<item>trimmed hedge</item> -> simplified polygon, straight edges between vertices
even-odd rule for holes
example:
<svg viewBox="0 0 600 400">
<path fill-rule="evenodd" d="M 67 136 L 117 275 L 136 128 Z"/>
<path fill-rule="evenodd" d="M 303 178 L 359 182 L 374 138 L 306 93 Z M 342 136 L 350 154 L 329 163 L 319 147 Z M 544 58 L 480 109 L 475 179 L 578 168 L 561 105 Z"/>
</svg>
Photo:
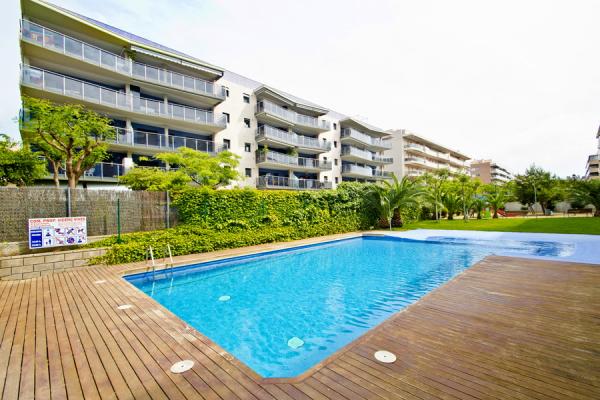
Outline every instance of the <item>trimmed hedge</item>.
<svg viewBox="0 0 600 400">
<path fill-rule="evenodd" d="M 376 218 L 372 211 L 364 207 L 365 185 L 357 184 L 343 184 L 339 190 L 312 192 L 265 191 L 249 190 L 230 190 L 190 189 L 180 193 L 174 199 L 174 204 L 177 208 L 183 224 L 174 228 L 148 232 L 141 232 L 122 235 L 123 243 L 117 244 L 115 236 L 93 244 L 97 247 L 111 247 L 103 257 L 92 261 L 110 264 L 125 263 L 144 260 L 146 249 L 151 245 L 155 250 L 155 257 L 163 257 L 163 247 L 169 242 L 174 256 L 205 252 L 268 243 L 301 239 L 311 237 L 368 229 L 372 226 Z"/>
</svg>

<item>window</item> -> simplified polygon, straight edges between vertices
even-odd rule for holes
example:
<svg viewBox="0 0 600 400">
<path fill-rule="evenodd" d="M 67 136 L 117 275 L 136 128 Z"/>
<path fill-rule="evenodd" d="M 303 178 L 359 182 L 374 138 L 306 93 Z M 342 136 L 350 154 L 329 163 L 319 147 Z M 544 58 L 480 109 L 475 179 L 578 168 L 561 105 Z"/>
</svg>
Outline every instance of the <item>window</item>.
<svg viewBox="0 0 600 400">
<path fill-rule="evenodd" d="M 334 148 L 337 148 L 337 141 L 334 141 Z"/>
<path fill-rule="evenodd" d="M 324 176 L 323 179 L 324 177 L 324 182 L 327 182 L 328 180 L 328 176 Z"/>
<path fill-rule="evenodd" d="M 335 177 L 335 183 L 338 184 L 339 182 L 339 178 L 337 177 Z"/>
<path fill-rule="evenodd" d="M 337 123 L 334 122 L 333 125 L 333 129 L 336 130 L 337 130 Z"/>
<path fill-rule="evenodd" d="M 244 103 L 250 104 L 248 103 L 250 103 L 250 96 L 246 94 L 243 94 L 243 99 Z"/>
<path fill-rule="evenodd" d="M 334 165 L 337 166 L 338 164 L 338 159 L 334 159 Z"/>
<path fill-rule="evenodd" d="M 225 116 L 227 124 L 228 123 L 230 123 L 230 114 L 228 113 L 223 112 L 222 114 Z"/>
<path fill-rule="evenodd" d="M 244 123 L 247 128 L 250 128 L 251 126 L 251 122 L 249 118 L 244 118 Z"/>
<path fill-rule="evenodd" d="M 245 143 L 244 148 L 246 153 L 247 152 L 251 152 L 251 143 Z"/>
<path fill-rule="evenodd" d="M 228 139 L 224 139 L 223 141 L 223 145 L 226 150 L 230 149 L 231 145 L 230 140 Z"/>
<path fill-rule="evenodd" d="M 251 177 L 252 175 L 252 169 L 250 168 L 245 168 L 245 176 L 247 177 Z"/>
<path fill-rule="evenodd" d="M 229 88 L 225 87 L 223 87 L 224 92 L 226 97 L 229 97 L 230 93 L 229 92 Z"/>
</svg>

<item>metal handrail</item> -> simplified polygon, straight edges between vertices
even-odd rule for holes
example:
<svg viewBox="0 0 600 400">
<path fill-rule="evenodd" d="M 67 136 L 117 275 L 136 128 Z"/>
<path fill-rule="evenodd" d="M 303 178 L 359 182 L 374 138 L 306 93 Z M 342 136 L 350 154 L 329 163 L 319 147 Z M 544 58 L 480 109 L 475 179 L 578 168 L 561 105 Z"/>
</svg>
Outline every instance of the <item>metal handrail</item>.
<svg viewBox="0 0 600 400">
<path fill-rule="evenodd" d="M 61 94 L 62 95 L 139 113 L 189 121 L 209 125 L 219 126 L 224 128 L 226 124 L 224 115 L 216 120 L 212 111 L 203 110 L 192 107 L 169 103 L 161 101 L 139 97 L 119 91 L 39 68 L 26 65 L 22 69 L 22 84 Z"/>
<path fill-rule="evenodd" d="M 172 87 L 208 95 L 222 99 L 225 99 L 225 91 L 222 86 L 206 80 L 179 73 L 166 69 L 158 68 L 147 64 L 139 63 L 64 34 L 27 20 L 21 20 L 21 37 L 29 42 L 52 50 L 119 73 L 149 81 L 156 82 Z"/>
</svg>

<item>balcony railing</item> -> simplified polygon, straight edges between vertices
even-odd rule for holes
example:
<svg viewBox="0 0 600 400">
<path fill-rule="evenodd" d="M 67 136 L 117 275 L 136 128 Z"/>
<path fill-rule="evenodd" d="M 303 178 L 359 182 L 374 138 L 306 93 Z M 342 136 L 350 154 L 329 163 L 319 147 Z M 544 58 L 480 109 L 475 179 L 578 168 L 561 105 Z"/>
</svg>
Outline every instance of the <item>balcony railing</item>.
<svg viewBox="0 0 600 400">
<path fill-rule="evenodd" d="M 96 164 L 91 168 L 85 171 L 81 179 L 94 178 L 100 180 L 115 180 L 124 174 L 124 168 L 122 164 L 103 162 L 101 162 Z M 65 179 L 66 177 L 66 173 L 64 169 L 59 169 L 59 177 Z M 52 167 L 50 165 L 47 170 L 52 171 Z M 52 176 L 52 172 L 50 172 L 50 176 Z"/>
<path fill-rule="evenodd" d="M 291 146 L 315 149 L 326 151 L 331 150 L 331 142 L 325 141 L 321 141 L 317 139 L 300 135 L 280 129 L 275 128 L 268 125 L 261 125 L 257 131 L 256 138 L 259 139 L 263 137 L 269 139 L 276 140 Z"/>
<path fill-rule="evenodd" d="M 266 152 L 262 152 L 258 151 L 256 157 L 256 162 L 259 163 L 265 162 L 270 163 L 280 164 L 288 166 L 292 169 L 296 167 L 324 170 L 330 170 L 332 166 L 331 162 L 326 162 L 311 158 L 298 157 L 270 151 Z"/>
<path fill-rule="evenodd" d="M 257 103 L 257 113 L 265 112 L 266 113 L 272 114 L 285 120 L 293 124 L 307 126 L 319 129 L 328 130 L 332 129 L 328 121 L 320 120 L 318 118 L 294 112 L 267 100 L 262 100 Z"/>
<path fill-rule="evenodd" d="M 60 74 L 25 65 L 22 69 L 22 84 L 29 86 L 70 97 L 129 111 L 149 115 L 181 120 L 224 128 L 226 125 L 225 116 L 215 119 L 214 112 L 176 104 L 166 104 L 162 101 L 139 97 L 119 91 L 73 78 Z"/>
<path fill-rule="evenodd" d="M 431 149 L 423 145 L 418 144 L 414 143 L 407 143 L 404 147 L 409 150 L 411 150 L 410 149 L 419 151 L 426 154 L 446 160 L 450 160 L 450 155 L 446 153 L 439 152 Z"/>
<path fill-rule="evenodd" d="M 332 188 L 332 182 L 323 182 L 318 180 L 308 179 L 301 179 L 273 176 L 259 176 L 256 183 L 258 188 L 263 188 L 301 190 L 307 190 L 330 189 Z"/>
<path fill-rule="evenodd" d="M 176 88 L 224 99 L 225 95 L 224 88 L 211 82 L 201 79 L 145 64 L 139 63 L 68 36 L 27 20 L 21 20 L 21 37 L 27 41 L 43 47 L 122 74 Z"/>
<path fill-rule="evenodd" d="M 343 128 L 341 132 L 341 138 L 352 138 L 358 141 L 367 145 L 379 147 L 388 149 L 391 148 L 391 143 L 389 143 L 380 139 L 372 137 L 368 135 L 358 131 L 351 128 Z"/>
<path fill-rule="evenodd" d="M 349 173 L 356 174 L 368 177 L 370 177 L 374 176 L 374 169 L 369 167 L 364 167 L 356 165 L 350 164 L 344 164 L 342 167 L 342 173 Z"/>
<path fill-rule="evenodd" d="M 216 153 L 225 149 L 222 145 L 217 145 L 212 141 L 185 137 L 166 135 L 157 133 L 147 132 L 136 130 L 130 130 L 123 128 L 115 128 L 116 134 L 114 138 L 108 142 L 112 143 L 129 146 L 150 148 L 154 148 L 163 150 L 175 150 L 181 147 L 185 147 L 199 151 L 210 153 Z"/>
</svg>

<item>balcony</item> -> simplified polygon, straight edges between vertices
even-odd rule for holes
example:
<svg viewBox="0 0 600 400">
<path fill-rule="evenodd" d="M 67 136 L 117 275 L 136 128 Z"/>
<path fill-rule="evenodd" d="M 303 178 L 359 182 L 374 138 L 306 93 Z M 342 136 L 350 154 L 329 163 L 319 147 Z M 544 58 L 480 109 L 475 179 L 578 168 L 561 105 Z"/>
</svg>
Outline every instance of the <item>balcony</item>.
<svg viewBox="0 0 600 400">
<path fill-rule="evenodd" d="M 278 124 L 290 127 L 295 127 L 296 129 L 309 134 L 317 134 L 323 132 L 329 131 L 331 128 L 329 121 L 319 120 L 318 118 L 297 113 L 293 111 L 266 100 L 262 100 L 257 103 L 256 116 L 258 120 L 267 124 Z"/>
<path fill-rule="evenodd" d="M 405 143 L 404 149 L 409 152 L 411 151 L 420 153 L 424 155 L 430 156 L 447 162 L 450 158 L 449 154 L 436 151 L 425 146 L 420 144 L 414 143 Z"/>
<path fill-rule="evenodd" d="M 208 97 L 208 103 L 212 105 L 217 104 L 225 99 L 225 92 L 223 87 L 212 82 L 134 61 L 73 38 L 30 21 L 21 20 L 21 38 L 26 42 L 87 63 L 123 75 L 140 80 L 157 84 L 175 89 L 182 90 Z"/>
<path fill-rule="evenodd" d="M 147 116 L 155 119 L 185 122 L 197 128 L 201 127 L 205 130 L 212 132 L 218 132 L 226 127 L 225 116 L 216 119 L 212 111 L 174 104 L 167 104 L 161 101 L 134 96 L 130 94 L 101 86 L 52 72 L 29 66 L 23 66 L 21 81 L 24 86 L 61 96 L 76 99 L 102 108 L 109 111 L 119 110 Z"/>
<path fill-rule="evenodd" d="M 415 165 L 432 169 L 436 169 L 445 168 L 451 169 L 452 168 L 447 165 L 442 164 L 431 161 L 424 158 L 411 156 L 409 157 L 405 157 L 404 161 L 406 165 Z"/>
<path fill-rule="evenodd" d="M 410 177 L 416 177 L 423 176 L 426 172 L 422 170 L 414 169 L 409 169 L 406 171 L 406 175 Z"/>
<path fill-rule="evenodd" d="M 267 153 L 258 151 L 256 155 L 256 162 L 259 167 L 268 168 L 279 170 L 291 170 L 311 172 L 317 172 L 331 170 L 332 166 L 332 162 L 324 162 L 317 159 L 300 157 L 269 151 Z"/>
<path fill-rule="evenodd" d="M 365 163 L 373 165 L 391 164 L 394 160 L 390 157 L 386 157 L 377 155 L 369 151 L 356 148 L 352 146 L 343 146 L 342 150 L 341 155 L 342 160 L 350 161 L 354 162 Z"/>
<path fill-rule="evenodd" d="M 357 165 L 349 164 L 343 164 L 342 167 L 342 175 L 346 177 L 360 178 L 365 179 L 384 179 L 391 178 L 392 175 L 391 172 L 387 172 L 378 170 L 368 167 L 362 167 Z"/>
<path fill-rule="evenodd" d="M 274 189 L 297 190 L 309 190 L 332 189 L 332 182 L 326 182 L 310 179 L 301 179 L 273 176 L 261 176 L 257 178 L 256 187 L 262 189 Z"/>
<path fill-rule="evenodd" d="M 95 165 L 91 168 L 85 171 L 79 181 L 95 181 L 118 182 L 118 178 L 125 173 L 123 165 L 114 163 L 100 162 Z M 59 179 L 67 179 L 65 171 L 61 169 L 59 172 Z M 53 176 L 51 171 L 47 178 L 52 180 Z M 47 170 L 52 171 L 52 166 Z"/>
<path fill-rule="evenodd" d="M 358 131 L 351 128 L 343 128 L 341 134 L 341 142 L 344 144 L 361 146 L 366 148 L 371 151 L 381 151 L 391 149 L 391 144 L 378 138 L 373 137 Z"/>
<path fill-rule="evenodd" d="M 168 136 L 161 134 L 136 130 L 129 130 L 122 128 L 115 128 L 116 132 L 115 138 L 107 141 L 116 147 L 132 147 L 136 149 L 144 148 L 144 149 L 160 151 L 174 151 L 181 147 L 186 147 L 195 150 L 215 154 L 225 149 L 222 145 L 217 145 L 212 141 L 176 136 Z"/>
<path fill-rule="evenodd" d="M 315 154 L 323 153 L 331 150 L 331 142 L 329 142 L 310 137 L 295 134 L 295 133 L 272 127 L 268 125 L 262 125 L 257 129 L 256 138 L 257 143 L 260 144 L 267 145 L 272 148 L 279 148 L 283 149 L 291 147 L 297 147 L 302 153 Z"/>
</svg>

